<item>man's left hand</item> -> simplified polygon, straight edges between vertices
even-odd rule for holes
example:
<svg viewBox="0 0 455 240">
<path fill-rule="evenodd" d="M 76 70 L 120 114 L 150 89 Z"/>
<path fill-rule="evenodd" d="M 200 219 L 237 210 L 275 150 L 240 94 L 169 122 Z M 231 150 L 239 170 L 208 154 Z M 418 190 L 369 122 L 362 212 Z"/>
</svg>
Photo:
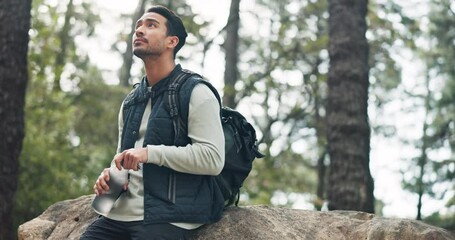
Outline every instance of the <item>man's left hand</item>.
<svg viewBox="0 0 455 240">
<path fill-rule="evenodd" d="M 130 149 L 126 150 L 114 157 L 114 160 L 117 168 L 121 171 L 122 167 L 125 169 L 131 169 L 135 171 L 139 170 L 140 166 L 140 163 L 146 163 L 148 158 L 148 155 L 147 148 L 142 148 L 138 149 Z"/>
</svg>

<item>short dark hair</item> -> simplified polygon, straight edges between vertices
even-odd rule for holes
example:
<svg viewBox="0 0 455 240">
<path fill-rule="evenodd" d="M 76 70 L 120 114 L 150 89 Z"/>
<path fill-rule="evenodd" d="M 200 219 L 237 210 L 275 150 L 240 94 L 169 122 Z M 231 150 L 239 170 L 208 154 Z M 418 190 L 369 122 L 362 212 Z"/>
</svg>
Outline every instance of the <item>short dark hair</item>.
<svg viewBox="0 0 455 240">
<path fill-rule="evenodd" d="M 149 8 L 146 12 L 148 13 L 152 12 L 157 13 L 161 15 L 167 19 L 166 25 L 167 29 L 167 35 L 170 36 L 177 36 L 179 40 L 178 44 L 177 45 L 174 50 L 174 59 L 175 57 L 177 52 L 182 48 L 186 41 L 187 33 L 182 21 L 179 16 L 178 16 L 172 11 L 165 7 L 160 5 L 156 5 Z"/>
</svg>

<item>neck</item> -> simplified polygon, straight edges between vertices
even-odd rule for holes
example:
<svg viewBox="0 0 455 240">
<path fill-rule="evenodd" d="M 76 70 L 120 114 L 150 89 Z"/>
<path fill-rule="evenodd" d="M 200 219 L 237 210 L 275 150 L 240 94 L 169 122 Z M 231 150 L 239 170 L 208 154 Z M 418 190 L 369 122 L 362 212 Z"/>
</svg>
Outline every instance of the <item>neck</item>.
<svg viewBox="0 0 455 240">
<path fill-rule="evenodd" d="M 173 58 L 169 59 L 165 58 L 157 58 L 155 59 L 143 59 L 147 78 L 149 86 L 153 86 L 161 80 L 163 79 L 170 74 L 175 67 L 176 65 Z"/>
</svg>

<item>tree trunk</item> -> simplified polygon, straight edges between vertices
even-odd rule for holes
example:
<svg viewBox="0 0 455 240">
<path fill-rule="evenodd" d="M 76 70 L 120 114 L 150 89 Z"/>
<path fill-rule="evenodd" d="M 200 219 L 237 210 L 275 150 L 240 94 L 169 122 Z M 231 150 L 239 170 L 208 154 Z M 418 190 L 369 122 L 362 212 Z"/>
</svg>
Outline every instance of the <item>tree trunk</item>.
<svg viewBox="0 0 455 240">
<path fill-rule="evenodd" d="M 223 104 L 228 107 L 235 108 L 236 104 L 235 97 L 236 93 L 235 88 L 235 84 L 237 80 L 238 76 L 238 72 L 237 65 L 238 61 L 239 29 L 239 10 L 240 0 L 231 0 L 230 11 L 228 22 L 226 30 L 226 39 L 224 44 L 225 54 L 225 66 L 224 81 L 225 85 L 224 87 Z"/>
<path fill-rule="evenodd" d="M 131 73 L 130 73 L 133 62 L 132 41 L 132 37 L 135 32 L 136 20 L 137 20 L 144 14 L 145 8 L 145 4 L 146 0 L 141 0 L 139 2 L 133 17 L 131 27 L 131 31 L 126 41 L 127 46 L 125 51 L 123 54 L 123 64 L 121 68 L 120 69 L 119 74 L 120 84 L 123 86 L 128 87 L 130 84 Z"/>
<path fill-rule="evenodd" d="M 330 65 L 328 80 L 327 118 L 328 130 L 328 151 L 330 158 L 330 168 L 328 190 L 329 210 L 335 210 L 339 209 L 364 211 L 374 213 L 373 180 L 369 171 L 370 130 L 367 111 L 368 91 L 369 84 L 368 45 L 365 34 L 367 28 L 365 19 L 367 11 L 368 0 L 329 0 L 329 36 L 330 41 L 329 45 Z"/>
<path fill-rule="evenodd" d="M 0 230 L 0 238 L 5 240 L 14 239 L 15 231 L 12 227 L 12 212 L 14 200 L 14 196 L 17 188 L 18 174 L 18 159 L 21 151 L 24 134 L 24 116 L 25 94 L 26 86 L 28 78 L 27 69 L 27 55 L 29 38 L 28 33 L 30 26 L 30 22 L 31 0 L 2 0 L 0 3 L 0 140 Z"/>
<path fill-rule="evenodd" d="M 429 112 L 431 107 L 430 103 L 431 99 L 430 81 L 430 77 L 427 70 L 427 73 L 425 81 L 425 85 L 427 93 L 424 98 L 425 110 L 424 120 L 422 128 L 422 137 L 421 154 L 418 160 L 419 174 L 417 178 L 416 184 L 418 197 L 417 210 L 416 220 L 422 220 L 421 210 L 422 208 L 422 200 L 423 196 L 426 191 L 424 180 L 425 172 L 425 167 L 428 161 L 427 151 L 429 147 L 429 136 L 427 135 L 428 125 L 427 120 L 429 117 Z"/>
<path fill-rule="evenodd" d="M 59 34 L 60 50 L 57 54 L 55 62 L 55 68 L 54 72 L 55 76 L 54 75 L 53 91 L 57 92 L 61 91 L 61 76 L 64 70 L 66 64 L 65 60 L 67 55 L 69 44 L 71 41 L 71 37 L 69 33 L 70 31 L 71 25 L 70 21 L 73 16 L 74 12 L 74 7 L 73 0 L 69 0 L 67 7 L 67 10 L 65 14 L 65 18 L 63 27 Z"/>
</svg>

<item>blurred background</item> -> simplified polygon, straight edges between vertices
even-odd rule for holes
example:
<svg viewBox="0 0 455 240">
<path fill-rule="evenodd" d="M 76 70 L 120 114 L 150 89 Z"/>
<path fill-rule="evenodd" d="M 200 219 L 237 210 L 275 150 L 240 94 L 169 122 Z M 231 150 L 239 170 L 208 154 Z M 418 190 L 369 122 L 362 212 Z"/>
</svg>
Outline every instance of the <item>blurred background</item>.
<svg viewBox="0 0 455 240">
<path fill-rule="evenodd" d="M 241 205 L 262 204 L 312 210 L 327 210 L 336 190 L 344 187 L 333 184 L 337 171 L 345 171 L 342 163 L 333 164 L 334 160 L 330 156 L 330 122 L 327 106 L 332 100 L 330 78 L 338 76 L 332 67 L 328 49 L 335 35 L 329 35 L 331 6 L 328 0 L 236 0 L 198 1 L 168 0 L 158 1 L 136 0 L 127 1 L 51 0 L 33 0 L 32 4 L 28 59 L 29 77 L 26 94 L 25 117 L 25 136 L 19 162 L 19 182 L 15 197 L 14 220 L 15 227 L 37 216 L 53 203 L 92 193 L 92 187 L 101 170 L 109 164 L 116 150 L 118 110 L 124 97 L 143 76 L 142 62 L 131 54 L 131 38 L 135 22 L 152 3 L 167 6 L 182 16 L 189 33 L 186 46 L 180 51 L 177 61 L 185 68 L 201 73 L 219 89 L 225 104 L 242 112 L 256 128 L 261 151 L 268 156 L 254 162 L 253 170 L 242 188 Z M 366 100 L 369 131 L 364 134 L 369 141 L 368 154 L 356 168 L 349 168 L 349 174 L 364 173 L 374 181 L 374 199 L 368 199 L 378 216 L 418 219 L 448 229 L 455 229 L 455 27 L 455 3 L 450 0 L 370 0 L 364 20 L 366 24 L 367 58 L 361 60 L 370 73 L 364 88 L 369 98 L 358 98 Z M 342 94 L 356 96 L 355 88 Z M 360 208 L 356 210 L 368 211 L 373 208 Z M 358 31 L 348 28 L 341 31 Z"/>
</svg>

